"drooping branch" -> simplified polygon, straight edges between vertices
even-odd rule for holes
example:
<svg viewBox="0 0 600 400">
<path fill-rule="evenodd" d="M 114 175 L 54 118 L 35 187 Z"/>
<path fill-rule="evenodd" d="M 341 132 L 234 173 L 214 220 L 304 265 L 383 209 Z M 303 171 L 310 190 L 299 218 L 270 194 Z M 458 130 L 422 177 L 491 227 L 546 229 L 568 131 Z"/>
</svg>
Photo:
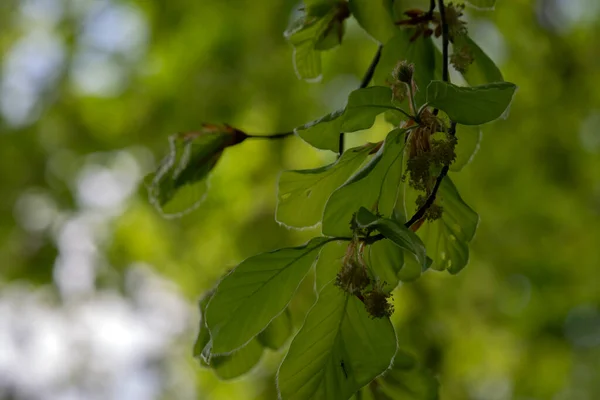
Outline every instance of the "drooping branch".
<svg viewBox="0 0 600 400">
<path fill-rule="evenodd" d="M 382 48 L 383 46 L 380 44 L 372 60 L 361 81 L 359 88 L 366 88 L 369 84 L 373 77 L 376 68 L 380 60 L 381 56 Z M 341 131 L 339 138 L 339 144 L 338 149 L 339 157 L 344 152 L 345 144 L 345 133 Z"/>
<path fill-rule="evenodd" d="M 442 54 L 443 58 L 442 69 L 442 77 L 445 82 L 449 82 L 449 62 L 448 49 L 450 40 L 449 35 L 449 29 L 446 17 L 446 12 L 444 2 L 443 0 L 438 0 L 438 5 L 442 27 Z M 433 204 L 442 181 L 446 177 L 449 170 L 449 165 L 444 165 L 438 176 L 431 192 L 425 202 L 409 220 L 405 223 L 405 227 L 409 228 L 422 219 L 427 211 Z M 448 132 L 449 135 L 454 136 L 456 129 L 456 124 L 454 121 L 450 121 L 450 126 Z"/>
</svg>

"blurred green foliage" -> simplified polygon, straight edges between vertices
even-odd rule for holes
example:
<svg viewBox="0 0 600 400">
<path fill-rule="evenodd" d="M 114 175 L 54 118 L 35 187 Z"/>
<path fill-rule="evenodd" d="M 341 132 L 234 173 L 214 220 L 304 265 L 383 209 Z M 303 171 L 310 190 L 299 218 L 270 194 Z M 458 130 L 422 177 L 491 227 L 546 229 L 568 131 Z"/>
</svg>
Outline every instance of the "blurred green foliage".
<svg viewBox="0 0 600 400">
<path fill-rule="evenodd" d="M 117 289 L 127 296 L 123 281 L 127 270 L 135 263 L 145 263 L 174 283 L 194 308 L 201 293 L 210 288 L 227 269 L 250 255 L 307 241 L 316 231 L 290 231 L 273 221 L 276 180 L 281 170 L 319 167 L 332 160 L 332 154 L 319 153 L 297 138 L 274 141 L 249 140 L 224 152 L 212 175 L 209 193 L 202 207 L 182 219 L 164 220 L 147 200 L 146 188 L 133 189 L 165 153 L 169 134 L 196 130 L 204 122 L 227 123 L 254 134 L 283 132 L 339 108 L 370 62 L 377 45 L 349 18 L 342 46 L 322 54 L 323 82 L 311 85 L 297 79 L 292 66 L 292 49 L 282 36 L 297 4 L 289 1 L 66 1 L 6 1 L 0 3 L 0 58 L 2 62 L 0 112 L 0 291 L 22 282 L 54 286 L 57 300 L 66 297 L 55 268 L 70 236 L 59 234 L 66 221 L 86 211 L 101 221 L 94 244 L 99 259 L 94 282 L 95 290 Z M 395 322 L 401 347 L 416 355 L 421 365 L 438 376 L 441 399 L 600 399 L 600 128 L 600 9 L 594 1 L 523 0 L 498 3 L 494 12 L 467 9 L 473 38 L 500 66 L 505 79 L 520 85 L 508 119 L 484 127 L 480 150 L 472 162 L 453 178 L 464 199 L 482 218 L 472 246 L 469 266 L 456 276 L 430 270 L 416 283 L 407 283 L 395 292 Z M 274 372 L 282 353 L 270 352 L 255 371 L 242 380 L 225 384 L 190 359 L 196 320 L 181 345 L 189 347 L 189 365 L 182 366 L 197 382 L 198 398 L 275 399 Z M 347 134 L 348 147 L 383 137 L 388 126 L 379 118 L 372 132 Z M 309 310 L 313 284 L 308 278 L 300 289 L 306 296 L 291 303 L 292 310 Z M 101 185 L 98 176 L 111 176 L 117 183 Z M 34 12 L 37 2 L 48 5 L 44 12 Z"/>
</svg>

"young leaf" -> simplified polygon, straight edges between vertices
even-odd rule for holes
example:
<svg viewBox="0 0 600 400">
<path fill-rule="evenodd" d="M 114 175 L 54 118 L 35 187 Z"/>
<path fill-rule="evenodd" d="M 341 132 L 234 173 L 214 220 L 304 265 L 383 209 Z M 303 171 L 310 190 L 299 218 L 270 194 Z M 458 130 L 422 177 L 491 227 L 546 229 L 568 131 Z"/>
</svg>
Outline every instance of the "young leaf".
<svg viewBox="0 0 600 400">
<path fill-rule="evenodd" d="M 368 34 L 381 43 L 386 43 L 398 30 L 395 25 L 392 16 L 392 0 L 349 0 L 349 7 L 352 14 L 361 26 Z"/>
<path fill-rule="evenodd" d="M 323 218 L 322 231 L 326 236 L 351 236 L 350 223 L 353 215 L 361 206 L 371 210 L 377 209 L 384 215 L 391 215 L 397 195 L 397 188 L 401 184 L 404 141 L 404 129 L 395 129 L 388 134 L 382 147 L 374 157 L 363 168 L 358 171 L 342 186 L 333 193 L 326 204 Z"/>
<path fill-rule="evenodd" d="M 286 310 L 270 322 L 266 329 L 259 333 L 257 337 L 258 342 L 264 347 L 276 350 L 280 349 L 285 343 L 292 332 L 293 326 L 291 316 L 289 309 Z"/>
<path fill-rule="evenodd" d="M 272 320 L 284 310 L 302 280 L 312 265 L 319 248 L 332 239 L 318 237 L 299 247 L 281 249 L 248 258 L 231 271 L 218 285 L 215 293 L 208 304 L 206 312 L 206 322 L 212 338 L 212 354 L 229 353 L 241 347 L 263 330 Z"/>
<path fill-rule="evenodd" d="M 329 49 L 340 44 L 344 33 L 344 20 L 350 15 L 347 3 L 330 1 L 318 1 L 316 2 L 306 2 L 305 11 L 298 19 L 294 21 L 284 34 L 294 47 L 294 68 L 299 78 L 311 81 L 319 80 L 321 76 L 321 60 L 319 51 Z"/>
<path fill-rule="evenodd" d="M 356 222 L 360 228 L 377 230 L 385 237 L 393 242 L 400 248 L 414 255 L 422 267 L 426 267 L 427 263 L 425 246 L 419 237 L 411 230 L 393 219 L 377 217 L 364 208 L 361 208 L 357 214 Z"/>
<path fill-rule="evenodd" d="M 457 125 L 456 130 L 456 136 L 458 140 L 455 148 L 456 158 L 454 162 L 450 166 L 450 171 L 456 172 L 461 170 L 462 168 L 470 163 L 479 149 L 481 138 L 481 127 L 477 126 L 473 126 Z"/>
<path fill-rule="evenodd" d="M 213 293 L 212 291 L 211 291 L 204 295 L 199 304 L 200 314 L 200 322 L 199 331 L 193 349 L 193 356 L 198 359 L 200 364 L 205 367 L 209 367 L 210 358 L 209 351 L 206 353 L 204 351 L 210 341 L 210 333 L 206 324 L 205 319 L 205 315 L 206 307 Z M 202 354 L 206 354 L 206 358 L 204 355 Z"/>
<path fill-rule="evenodd" d="M 468 67 L 466 72 L 462 74 L 466 81 L 472 86 L 504 81 L 501 71 L 491 59 L 469 36 L 465 35 L 461 40 L 461 45 L 467 47 L 474 59 L 473 63 Z"/>
<path fill-rule="evenodd" d="M 374 83 L 377 85 L 386 85 L 391 78 L 391 74 L 398 61 L 405 60 L 415 65 L 414 79 L 418 89 L 416 96 L 417 106 L 424 104 L 426 99 L 425 89 L 430 81 L 434 79 L 435 57 L 434 53 L 435 49 L 431 38 L 420 37 L 411 42 L 410 39 L 414 32 L 413 29 L 403 29 L 397 31 L 394 37 L 384 44 L 380 60 L 374 74 Z"/>
<path fill-rule="evenodd" d="M 443 207 L 442 217 L 434 222 L 427 222 L 419 229 L 418 234 L 423 240 L 434 261 L 432 268 L 439 270 L 447 270 L 454 275 L 459 272 L 468 264 L 469 253 L 468 244 L 472 239 L 479 221 L 479 217 L 462 199 L 449 177 L 445 177 L 441 184 L 435 201 Z"/>
<path fill-rule="evenodd" d="M 432 260 L 428 257 L 426 257 L 426 265 L 424 266 L 413 256 L 404 256 L 404 265 L 402 269 L 398 272 L 398 279 L 403 282 L 411 282 L 417 280 L 425 270 L 427 270 L 432 263 Z"/>
<path fill-rule="evenodd" d="M 334 163 L 320 168 L 307 170 L 285 171 L 280 176 L 278 189 L 276 217 L 277 221 L 291 227 L 308 227 L 313 226 L 321 221 L 325 204 L 331 193 L 345 182 L 349 177 L 363 162 L 376 145 L 368 143 L 362 146 L 350 149 L 344 152 L 340 158 Z"/>
<path fill-rule="evenodd" d="M 263 348 L 259 342 L 255 339 L 254 339 L 241 348 L 228 355 L 214 356 L 210 359 L 211 367 L 219 378 L 223 380 L 227 380 L 236 378 L 250 371 L 261 359 L 263 352 Z"/>
<path fill-rule="evenodd" d="M 278 387 L 281 400 L 312 400 L 347 399 L 354 393 L 388 368 L 397 348 L 394 329 L 388 318 L 372 319 L 361 302 L 356 298 L 347 294 L 330 282 L 322 290 L 316 303 L 310 311 L 303 326 L 293 340 L 278 373 Z"/>
<path fill-rule="evenodd" d="M 148 186 L 150 201 L 160 211 L 166 216 L 180 216 L 196 208 L 204 198 L 207 188 L 207 176 L 219 159 L 223 150 L 228 147 L 242 142 L 247 137 L 245 133 L 227 125 L 220 125 L 204 124 L 199 131 L 173 135 L 169 137 L 170 152 L 162 162 L 157 171 L 147 176 L 145 180 Z"/>
<path fill-rule="evenodd" d="M 398 247 L 395 243 L 388 239 L 383 239 L 371 244 L 367 249 L 365 258 L 369 267 L 375 276 L 374 278 L 384 283 L 384 291 L 387 293 L 391 292 L 397 285 L 399 280 L 399 274 L 404 265 L 404 255 L 402 249 Z M 419 274 L 420 276 L 420 267 Z"/>
<path fill-rule="evenodd" d="M 335 278 L 337 274 L 341 269 L 343 264 L 343 259 L 346 253 L 348 247 L 348 243 L 343 241 L 332 241 L 323 246 L 321 250 L 315 267 L 316 271 L 316 277 L 315 288 L 317 293 L 321 291 L 324 286 Z"/>
<path fill-rule="evenodd" d="M 335 111 L 316 120 L 294 129 L 294 132 L 310 145 L 316 148 L 326 150 L 330 150 L 337 153 L 339 150 L 339 137 L 341 130 L 341 118 L 338 118 L 344 113 L 344 109 Z"/>
<path fill-rule="evenodd" d="M 210 340 L 210 333 L 205 323 L 204 318 L 206 307 L 214 291 L 210 291 L 200 302 L 200 315 L 201 319 L 199 332 L 194 347 L 193 355 L 197 358 L 202 366 L 210 368 L 214 370 L 216 375 L 222 379 L 233 379 L 247 372 L 259 362 L 263 352 L 263 350 L 256 340 L 252 340 L 248 344 L 228 355 L 212 356 L 211 352 L 212 348 L 212 343 Z"/>
<path fill-rule="evenodd" d="M 385 111 L 390 110 L 399 113 L 398 108 L 393 104 L 392 92 L 390 88 L 383 86 L 373 86 L 365 88 L 357 89 L 350 94 L 346 108 L 342 118 L 341 130 L 345 132 L 353 132 L 370 128 L 374 123 L 376 116 Z"/>
<path fill-rule="evenodd" d="M 427 88 L 427 101 L 429 106 L 440 109 L 447 113 L 450 119 L 460 124 L 469 125 L 480 125 L 495 120 L 504 114 L 511 102 L 517 86 L 508 82 L 495 83 L 471 87 L 461 87 L 441 81 L 432 81 Z"/>
<path fill-rule="evenodd" d="M 339 138 L 340 132 L 352 132 L 370 128 L 374 123 L 376 116 L 386 111 L 391 111 L 397 114 L 402 114 L 392 100 L 392 93 L 390 88 L 382 86 L 373 86 L 371 87 L 358 89 L 350 93 L 347 104 L 344 110 L 339 110 L 333 113 L 327 115 L 317 120 L 295 129 L 295 132 L 304 140 L 308 143 L 317 148 L 329 150 L 337 152 L 339 145 Z"/>
</svg>

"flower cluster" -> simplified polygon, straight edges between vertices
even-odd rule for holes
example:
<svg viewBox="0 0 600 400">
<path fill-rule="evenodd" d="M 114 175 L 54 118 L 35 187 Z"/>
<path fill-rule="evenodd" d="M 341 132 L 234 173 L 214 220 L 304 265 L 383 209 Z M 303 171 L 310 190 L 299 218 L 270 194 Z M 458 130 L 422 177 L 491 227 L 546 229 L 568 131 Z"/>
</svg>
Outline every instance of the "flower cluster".
<svg viewBox="0 0 600 400">
<path fill-rule="evenodd" d="M 392 295 L 384 291 L 384 283 L 378 281 L 372 284 L 372 288 L 364 294 L 364 302 L 367 312 L 374 318 L 379 318 L 390 317 L 393 313 L 394 309 L 393 305 L 389 301 Z"/>
<path fill-rule="evenodd" d="M 432 170 L 452 163 L 456 157 L 455 150 L 456 138 L 446 133 L 442 121 L 429 110 L 424 110 L 421 114 L 421 122 L 418 128 L 412 131 L 408 139 L 408 152 L 407 169 L 405 175 L 405 179 L 408 175 L 410 186 L 417 190 L 422 191 L 429 192 L 435 178 Z"/>
<path fill-rule="evenodd" d="M 408 178 L 409 185 L 416 190 L 424 192 L 426 196 L 420 195 L 416 202 L 417 209 L 423 206 L 435 183 L 436 171 L 443 167 L 451 164 L 456 158 L 455 148 L 457 141 L 456 137 L 447 133 L 442 121 L 429 110 L 423 110 L 419 127 L 412 131 L 408 139 L 407 164 L 404 179 Z M 425 219 L 432 221 L 441 217 L 442 207 L 433 203 L 426 212 Z"/>
<path fill-rule="evenodd" d="M 393 310 L 393 305 L 387 301 L 391 297 L 391 293 L 387 293 L 384 289 L 384 284 L 377 280 L 371 278 L 368 272 L 368 268 L 362 257 L 362 253 L 364 249 L 364 243 L 353 240 L 349 245 L 344 258 L 342 267 L 336 276 L 335 285 L 339 287 L 344 291 L 359 298 L 363 302 L 368 313 L 374 318 L 380 318 L 392 316 Z"/>
</svg>

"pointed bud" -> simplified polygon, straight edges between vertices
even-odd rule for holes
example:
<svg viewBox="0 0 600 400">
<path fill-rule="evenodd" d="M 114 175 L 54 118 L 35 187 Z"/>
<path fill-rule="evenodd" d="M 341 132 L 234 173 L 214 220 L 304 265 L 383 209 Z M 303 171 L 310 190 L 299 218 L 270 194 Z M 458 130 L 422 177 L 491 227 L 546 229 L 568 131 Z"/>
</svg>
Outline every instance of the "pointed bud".
<svg viewBox="0 0 600 400">
<path fill-rule="evenodd" d="M 409 63 L 403 59 L 397 63 L 393 72 L 393 76 L 399 81 L 410 85 L 412 83 L 414 72 L 414 64 Z"/>
</svg>

